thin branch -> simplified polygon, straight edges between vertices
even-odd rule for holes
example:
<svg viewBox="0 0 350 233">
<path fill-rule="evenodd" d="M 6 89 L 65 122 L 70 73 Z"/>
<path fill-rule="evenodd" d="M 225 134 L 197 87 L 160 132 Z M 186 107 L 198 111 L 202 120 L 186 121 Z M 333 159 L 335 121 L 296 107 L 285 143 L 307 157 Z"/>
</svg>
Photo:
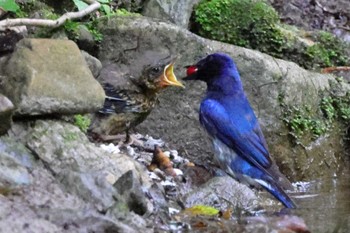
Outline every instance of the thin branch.
<svg viewBox="0 0 350 233">
<path fill-rule="evenodd" d="M 350 71 L 350 67 L 348 66 L 341 66 L 337 67 L 330 67 L 324 68 L 320 71 L 323 73 L 331 73 L 337 71 Z"/>
<path fill-rule="evenodd" d="M 85 2 L 90 5 L 89 6 L 82 10 L 77 12 L 68 12 L 64 14 L 59 18 L 57 20 L 39 19 L 22 18 L 12 19 L 7 19 L 0 21 L 0 31 L 2 31 L 6 29 L 7 28 L 17 26 L 38 26 L 51 27 L 53 28 L 58 27 L 65 23 L 67 20 L 71 20 L 84 17 L 84 16 L 89 14 L 100 8 L 100 3 L 94 0 L 82 0 Z"/>
</svg>

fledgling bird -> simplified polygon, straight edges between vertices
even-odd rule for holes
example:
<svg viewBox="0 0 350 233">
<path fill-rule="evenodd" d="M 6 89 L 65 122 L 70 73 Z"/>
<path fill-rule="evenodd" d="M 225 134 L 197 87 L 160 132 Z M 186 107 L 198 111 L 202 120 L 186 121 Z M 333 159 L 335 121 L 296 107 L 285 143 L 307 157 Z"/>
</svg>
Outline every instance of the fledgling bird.
<svg viewBox="0 0 350 233">
<path fill-rule="evenodd" d="M 205 128 L 211 139 L 214 147 L 215 154 L 214 159 L 225 172 L 239 181 L 257 187 L 263 187 L 288 208 L 296 208 L 295 204 L 284 190 L 293 189 L 292 185 L 288 180 L 279 170 L 277 166 L 270 156 L 267 145 L 257 119 L 251 106 L 244 92 L 239 73 L 234 62 L 228 55 L 220 53 L 214 53 L 201 60 L 196 64 L 191 66 L 187 66 L 187 76 L 182 80 L 198 80 L 206 82 L 207 86 L 207 93 L 201 103 L 199 117 L 201 125 Z"/>
<path fill-rule="evenodd" d="M 108 141 L 118 139 L 121 133 L 127 132 L 127 142 L 129 139 L 129 130 L 142 122 L 149 114 L 154 107 L 157 101 L 157 95 L 163 89 L 169 86 L 177 86 L 184 87 L 182 83 L 178 81 L 173 71 L 174 59 L 169 56 L 165 57 L 161 57 L 155 52 L 148 52 L 134 61 L 132 65 L 122 65 L 110 64 L 103 68 L 98 79 L 105 91 L 106 95 L 104 106 L 94 116 L 88 131 L 89 136 L 96 140 Z"/>
</svg>

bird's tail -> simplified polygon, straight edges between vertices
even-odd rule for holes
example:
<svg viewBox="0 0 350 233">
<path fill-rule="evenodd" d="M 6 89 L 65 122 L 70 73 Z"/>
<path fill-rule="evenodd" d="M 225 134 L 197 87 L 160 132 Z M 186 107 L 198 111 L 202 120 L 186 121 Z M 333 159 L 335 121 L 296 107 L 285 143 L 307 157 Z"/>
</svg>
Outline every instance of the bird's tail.
<svg viewBox="0 0 350 233">
<path fill-rule="evenodd" d="M 297 207 L 293 200 L 289 197 L 287 193 L 274 181 L 273 180 L 269 180 L 269 182 L 259 179 L 255 179 L 255 181 L 261 185 L 263 187 L 271 194 L 282 203 L 285 207 L 290 208 L 295 208 Z"/>
</svg>

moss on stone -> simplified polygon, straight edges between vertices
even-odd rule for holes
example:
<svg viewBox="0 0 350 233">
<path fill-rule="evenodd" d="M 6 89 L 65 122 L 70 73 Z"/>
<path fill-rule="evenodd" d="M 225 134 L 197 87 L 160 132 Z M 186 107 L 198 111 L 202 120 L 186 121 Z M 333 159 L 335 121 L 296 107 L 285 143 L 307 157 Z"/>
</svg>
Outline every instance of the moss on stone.
<svg viewBox="0 0 350 233">
<path fill-rule="evenodd" d="M 74 116 L 74 124 L 79 127 L 79 128 L 82 132 L 86 133 L 88 128 L 90 125 L 91 121 L 89 117 L 78 114 Z"/>
<path fill-rule="evenodd" d="M 292 61 L 307 69 L 316 69 L 333 66 L 342 66 L 349 63 L 349 56 L 350 46 L 333 35 L 329 33 L 322 31 L 311 33 L 301 31 L 294 27 L 281 24 L 277 12 L 266 1 L 260 0 L 204 0 L 196 7 L 194 17 L 195 25 L 192 30 L 202 36 L 207 38 L 229 43 L 240 46 L 258 50 L 278 58 Z"/>
<path fill-rule="evenodd" d="M 339 39 L 330 33 L 321 31 L 315 37 L 315 44 L 311 46 L 306 48 L 305 53 L 309 58 L 308 60 L 310 64 L 306 64 L 307 67 L 318 68 L 314 66 L 324 67 L 337 66 L 341 66 L 345 65 L 349 62 L 349 58 L 346 54 L 346 50 L 350 48 L 350 46 L 343 42 Z"/>
<path fill-rule="evenodd" d="M 279 20 L 277 12 L 264 1 L 250 0 L 204 0 L 195 8 L 195 22 L 199 24 L 198 33 L 201 35 L 208 38 L 225 42 L 241 46 L 259 50 L 263 52 L 279 52 L 286 40 L 276 26 Z"/>
<path fill-rule="evenodd" d="M 320 94 L 320 99 L 319 104 L 315 109 L 307 105 L 297 106 L 290 106 L 284 103 L 283 99 L 283 95 L 279 95 L 279 100 L 282 111 L 282 119 L 288 128 L 289 129 L 289 133 L 297 143 L 307 144 L 311 141 L 316 139 L 332 130 L 335 126 L 342 128 L 342 126 L 350 125 L 350 92 L 348 91 L 340 95 L 334 90 L 336 85 L 341 85 L 339 82 L 331 85 L 332 90 L 325 91 Z"/>
</svg>

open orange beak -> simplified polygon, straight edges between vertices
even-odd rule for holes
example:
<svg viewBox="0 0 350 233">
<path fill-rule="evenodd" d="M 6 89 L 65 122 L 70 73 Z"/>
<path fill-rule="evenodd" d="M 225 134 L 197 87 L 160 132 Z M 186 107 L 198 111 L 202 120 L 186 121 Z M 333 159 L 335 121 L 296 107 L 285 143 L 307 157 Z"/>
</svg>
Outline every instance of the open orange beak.
<svg viewBox="0 0 350 233">
<path fill-rule="evenodd" d="M 176 62 L 172 62 L 166 66 L 165 67 L 163 73 L 160 78 L 160 84 L 162 87 L 171 86 L 178 86 L 184 88 L 186 87 L 182 84 L 182 83 L 178 81 L 175 75 L 173 69 L 174 71 L 174 63 Z"/>
</svg>

